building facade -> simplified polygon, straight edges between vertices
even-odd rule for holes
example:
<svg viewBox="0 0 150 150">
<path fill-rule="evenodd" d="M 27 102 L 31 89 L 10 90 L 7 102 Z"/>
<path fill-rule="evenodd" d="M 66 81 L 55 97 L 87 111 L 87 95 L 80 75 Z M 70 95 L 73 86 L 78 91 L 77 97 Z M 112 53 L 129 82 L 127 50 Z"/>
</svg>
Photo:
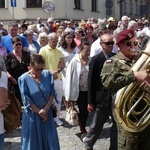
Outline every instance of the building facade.
<svg viewBox="0 0 150 150">
<path fill-rule="evenodd" d="M 49 16 L 59 19 L 73 19 L 78 20 L 85 19 L 85 20 L 91 17 L 96 18 L 94 19 L 103 18 L 109 18 L 107 17 L 112 16 L 115 18 L 120 19 L 121 15 L 126 15 L 134 19 L 137 18 L 143 17 L 148 18 L 149 16 L 149 8 L 150 0 L 0 0 L 0 21 L 9 21 L 13 19 L 14 20 L 34 20 L 38 17 L 40 17 L 46 20 Z M 48 1 L 51 2 L 55 5 L 54 12 L 51 12 L 52 10 L 52 6 L 48 4 L 49 5 L 44 5 L 44 9 L 51 13 L 46 13 L 43 9 L 43 4 Z M 17 7 L 12 7 L 12 5 L 14 5 Z"/>
</svg>

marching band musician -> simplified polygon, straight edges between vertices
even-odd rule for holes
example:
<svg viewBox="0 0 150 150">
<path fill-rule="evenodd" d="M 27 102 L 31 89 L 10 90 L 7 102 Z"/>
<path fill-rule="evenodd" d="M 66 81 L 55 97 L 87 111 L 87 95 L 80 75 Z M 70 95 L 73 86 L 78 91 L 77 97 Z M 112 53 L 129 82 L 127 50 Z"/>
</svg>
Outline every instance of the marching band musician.
<svg viewBox="0 0 150 150">
<path fill-rule="evenodd" d="M 142 71 L 133 71 L 132 72 L 131 67 L 135 61 L 136 53 L 135 49 L 136 49 L 137 44 L 135 41 L 134 33 L 133 30 L 127 29 L 119 33 L 116 43 L 117 44 L 119 48 L 119 52 L 114 56 L 109 59 L 108 58 L 104 64 L 101 74 L 101 77 L 103 85 L 107 88 L 112 90 L 115 95 L 117 91 L 123 87 L 124 87 L 135 81 L 143 82 L 150 87 L 150 78 L 149 74 L 146 70 Z M 118 150 L 149 150 L 150 148 L 150 126 L 146 127 L 143 131 L 134 133 L 126 130 L 121 126 L 115 116 L 114 115 L 117 124 L 118 130 Z"/>
</svg>

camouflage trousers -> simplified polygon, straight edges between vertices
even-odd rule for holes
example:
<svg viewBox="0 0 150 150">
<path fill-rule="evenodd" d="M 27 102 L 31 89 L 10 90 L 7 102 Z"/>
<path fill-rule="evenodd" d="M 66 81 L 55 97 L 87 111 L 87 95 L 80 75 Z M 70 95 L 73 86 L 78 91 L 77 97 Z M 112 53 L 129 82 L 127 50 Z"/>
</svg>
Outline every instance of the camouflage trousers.
<svg viewBox="0 0 150 150">
<path fill-rule="evenodd" d="M 118 150 L 150 150 L 150 126 L 146 128 L 146 129 L 141 132 L 137 133 L 132 133 L 125 130 L 117 123 L 118 131 Z"/>
</svg>

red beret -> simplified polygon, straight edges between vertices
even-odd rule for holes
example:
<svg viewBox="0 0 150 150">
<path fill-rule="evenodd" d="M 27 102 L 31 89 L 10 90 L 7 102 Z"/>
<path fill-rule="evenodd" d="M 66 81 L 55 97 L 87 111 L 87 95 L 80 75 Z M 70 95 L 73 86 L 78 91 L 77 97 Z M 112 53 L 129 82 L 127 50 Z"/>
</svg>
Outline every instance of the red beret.
<svg viewBox="0 0 150 150">
<path fill-rule="evenodd" d="M 121 31 L 118 35 L 117 39 L 116 44 L 117 45 L 123 41 L 128 40 L 134 37 L 134 31 L 130 29 L 126 29 L 126 30 Z"/>
</svg>

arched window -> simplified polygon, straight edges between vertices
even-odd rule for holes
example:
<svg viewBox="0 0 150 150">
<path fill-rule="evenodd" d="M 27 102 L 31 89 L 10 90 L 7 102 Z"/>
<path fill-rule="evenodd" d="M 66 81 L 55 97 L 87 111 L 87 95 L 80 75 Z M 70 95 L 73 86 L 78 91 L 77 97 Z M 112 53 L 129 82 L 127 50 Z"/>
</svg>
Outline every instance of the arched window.
<svg viewBox="0 0 150 150">
<path fill-rule="evenodd" d="M 81 9 L 81 5 L 80 0 L 74 0 L 75 9 Z"/>
<path fill-rule="evenodd" d="M 42 0 L 28 0 L 26 1 L 27 3 L 27 8 L 31 8 L 36 7 L 37 8 L 38 7 L 42 7 Z"/>
<path fill-rule="evenodd" d="M 97 11 L 97 0 L 92 0 L 92 11 Z"/>
</svg>

